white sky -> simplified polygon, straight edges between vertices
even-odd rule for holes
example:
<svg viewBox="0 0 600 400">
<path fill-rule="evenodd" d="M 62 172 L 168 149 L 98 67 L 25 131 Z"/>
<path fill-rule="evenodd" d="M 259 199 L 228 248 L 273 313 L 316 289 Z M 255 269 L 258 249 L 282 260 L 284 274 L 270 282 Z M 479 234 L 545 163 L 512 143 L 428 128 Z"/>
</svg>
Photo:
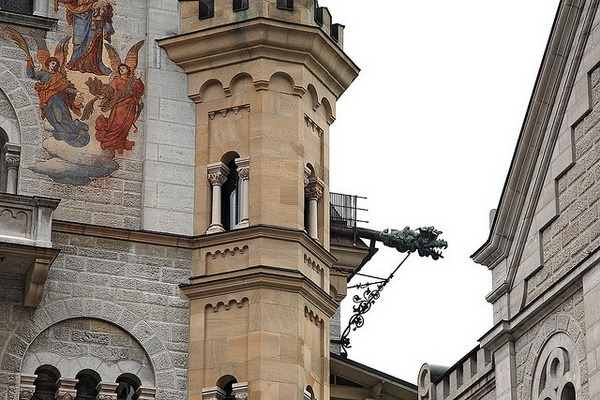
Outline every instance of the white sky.
<svg viewBox="0 0 600 400">
<path fill-rule="evenodd" d="M 363 205 L 370 210 L 362 216 L 372 229 L 434 226 L 445 233 L 441 236 L 449 242 L 444 259 L 436 261 L 411 256 L 382 292 L 381 297 L 366 316 L 366 325 L 351 334 L 350 358 L 414 383 L 421 365 L 425 362 L 450 366 L 477 345 L 477 341 L 492 325 L 492 309 L 484 299 L 491 289 L 491 275 L 487 268 L 474 263 L 469 257 L 488 239 L 488 211 L 497 206 L 559 0 L 320 0 L 320 6 L 328 6 L 334 21 L 345 25 L 345 51 L 361 69 L 360 75 L 338 102 L 337 120 L 331 127 L 331 191 L 368 196 Z M 404 256 L 380 245 L 380 251 L 362 272 L 386 276 Z M 342 326 L 346 325 L 352 304 L 350 294 L 345 302 Z"/>
</svg>

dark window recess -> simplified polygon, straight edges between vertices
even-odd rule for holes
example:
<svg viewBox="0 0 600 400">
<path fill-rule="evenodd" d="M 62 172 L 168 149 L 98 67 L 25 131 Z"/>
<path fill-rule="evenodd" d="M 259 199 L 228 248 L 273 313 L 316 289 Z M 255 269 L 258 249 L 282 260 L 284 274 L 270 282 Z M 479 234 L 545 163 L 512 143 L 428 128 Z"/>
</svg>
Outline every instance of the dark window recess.
<svg viewBox="0 0 600 400">
<path fill-rule="evenodd" d="M 214 0 L 200 0 L 199 3 L 199 19 L 204 19 L 214 17 Z"/>
<path fill-rule="evenodd" d="M 32 14 L 33 12 L 33 0 L 0 0 L 0 9 L 4 11 L 17 12 L 15 13 Z"/>
<path fill-rule="evenodd" d="M 277 7 L 281 9 L 291 10 L 295 9 L 294 8 L 293 0 L 277 0 Z"/>
<path fill-rule="evenodd" d="M 248 5 L 249 0 L 233 0 L 233 11 L 237 11 L 244 10 L 249 8 L 249 3 Z"/>
<path fill-rule="evenodd" d="M 323 8 L 319 7 L 318 1 L 315 1 L 314 12 L 314 19 L 317 24 L 321 26 L 323 25 Z"/>
</svg>

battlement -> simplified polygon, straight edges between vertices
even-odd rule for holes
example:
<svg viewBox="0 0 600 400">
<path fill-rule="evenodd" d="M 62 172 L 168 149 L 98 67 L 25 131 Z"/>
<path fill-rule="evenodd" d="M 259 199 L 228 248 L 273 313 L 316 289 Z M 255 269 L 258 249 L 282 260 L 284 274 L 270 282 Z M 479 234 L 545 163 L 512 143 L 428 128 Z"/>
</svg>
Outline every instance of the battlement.
<svg viewBox="0 0 600 400">
<path fill-rule="evenodd" d="M 453 367 L 447 367 L 425 364 L 421 367 L 418 380 L 418 400 L 452 400 L 461 397 L 467 398 L 469 393 L 485 388 L 486 385 L 493 377 L 491 373 L 494 369 L 494 365 L 491 352 L 478 346 L 460 360 Z"/>
<path fill-rule="evenodd" d="M 256 18 L 265 18 L 305 25 L 318 27 L 340 47 L 343 48 L 343 25 L 332 22 L 332 17 L 327 7 L 320 7 L 317 0 L 179 0 L 181 5 L 181 33 L 188 33 L 200 30 L 234 23 Z"/>
</svg>

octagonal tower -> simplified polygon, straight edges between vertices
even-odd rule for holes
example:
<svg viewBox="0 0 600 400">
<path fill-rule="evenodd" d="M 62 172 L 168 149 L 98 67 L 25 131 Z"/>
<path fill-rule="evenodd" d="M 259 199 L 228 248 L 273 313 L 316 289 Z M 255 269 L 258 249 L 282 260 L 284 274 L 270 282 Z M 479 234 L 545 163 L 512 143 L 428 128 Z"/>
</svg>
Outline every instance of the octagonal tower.
<svg viewBox="0 0 600 400">
<path fill-rule="evenodd" d="M 314 0 L 180 0 L 182 34 L 159 40 L 168 55 L 188 75 L 188 96 L 196 103 L 195 232 L 199 237 L 192 278 L 181 290 L 191 303 L 189 366 L 189 398 L 224 398 L 247 395 L 249 400 L 329 398 L 329 319 L 337 307 L 330 294 L 330 269 L 334 259 L 329 250 L 329 126 L 335 119 L 335 103 L 357 75 L 359 69 L 342 51 L 343 27 L 332 23 L 328 10 L 318 6 Z"/>
</svg>

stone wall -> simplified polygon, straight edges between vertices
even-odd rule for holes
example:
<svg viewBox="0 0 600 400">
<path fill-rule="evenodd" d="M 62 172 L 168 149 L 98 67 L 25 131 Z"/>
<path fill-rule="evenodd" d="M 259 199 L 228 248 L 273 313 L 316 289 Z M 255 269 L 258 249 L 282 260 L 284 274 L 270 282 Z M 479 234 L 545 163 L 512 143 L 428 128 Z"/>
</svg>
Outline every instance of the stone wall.
<svg viewBox="0 0 600 400">
<path fill-rule="evenodd" d="M 65 233 L 53 234 L 53 243 L 62 250 L 51 268 L 42 302 L 37 309 L 23 308 L 23 276 L 0 276 L 0 343 L 7 343 L 0 350 L 0 400 L 17 400 L 15 388 L 19 372 L 34 373 L 36 360 L 53 360 L 64 365 L 70 360 L 80 369 L 89 368 L 93 370 L 100 365 L 118 364 L 122 370 L 132 369 L 131 374 L 140 373 L 147 380 L 158 388 L 156 399 L 180 399 L 185 397 L 187 388 L 188 328 L 189 321 L 188 302 L 180 298 L 179 284 L 187 281 L 191 270 L 191 250 L 147 243 Z M 102 349 L 93 341 L 109 341 Z M 152 379 L 143 371 L 152 371 Z M 105 376 L 111 375 L 105 368 Z"/>
<path fill-rule="evenodd" d="M 97 100 L 92 115 L 88 118 L 72 113 L 73 118 L 85 122 L 89 128 L 89 143 L 81 147 L 72 147 L 62 140 L 55 140 L 53 128 L 47 119 L 42 119 L 38 96 L 34 88 L 35 81 L 26 75 L 25 53 L 3 34 L 0 35 L 0 89 L 5 95 L 0 98 L 0 122 L 12 116 L 20 137 L 11 141 L 23 146 L 19 175 L 19 195 L 40 195 L 62 199 L 61 204 L 54 214 L 55 219 L 129 229 L 141 229 L 182 234 L 192 234 L 194 155 L 195 144 L 193 103 L 187 98 L 187 76 L 176 67 L 155 43 L 154 39 L 178 34 L 178 2 L 121 0 L 108 2 L 113 8 L 112 25 L 114 29 L 110 44 L 123 60 L 136 41 L 145 40 L 138 53 L 138 62 L 134 74 L 139 76 L 145 87 L 139 103 L 139 116 L 126 138 L 134 143 L 132 149 L 118 150 L 101 148 L 96 129 L 97 118 L 102 114 Z M 35 30 L 36 34 L 44 38 L 51 54 L 61 39 L 72 34 L 72 28 L 67 22 L 65 7 L 61 3 L 55 13 L 52 0 L 48 0 L 48 17 L 58 19 L 57 28 L 47 32 Z M 83 104 L 89 104 L 94 97 L 86 82 L 90 75 L 67 69 L 66 76 L 83 98 Z M 14 26 L 26 40 L 35 59 L 37 47 L 27 28 Z M 102 60 L 107 67 L 112 64 L 105 49 Z M 114 77 L 95 75 L 107 85 Z M 109 117 L 109 110 L 103 110 L 103 115 Z M 36 68 L 41 64 L 35 60 Z"/>
</svg>

